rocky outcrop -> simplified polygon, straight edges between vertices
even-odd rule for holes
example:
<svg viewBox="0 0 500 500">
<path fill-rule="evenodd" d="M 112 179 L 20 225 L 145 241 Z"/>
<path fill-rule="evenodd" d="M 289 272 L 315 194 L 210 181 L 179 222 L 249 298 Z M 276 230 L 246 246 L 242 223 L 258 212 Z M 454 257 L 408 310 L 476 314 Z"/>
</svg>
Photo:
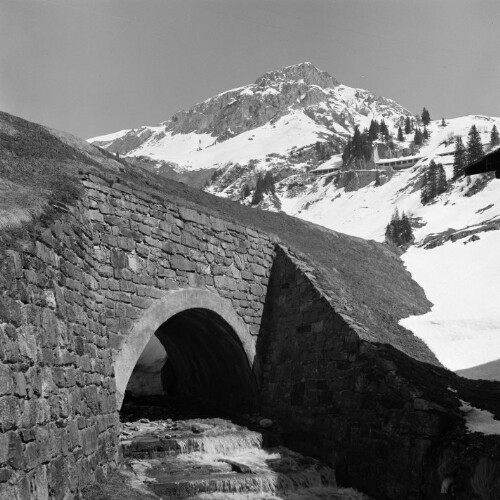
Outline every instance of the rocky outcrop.
<svg viewBox="0 0 500 500">
<path fill-rule="evenodd" d="M 346 191 L 356 191 L 368 185 L 373 182 L 377 186 L 383 185 L 390 180 L 393 174 L 393 169 L 389 166 L 381 168 L 376 165 L 373 152 L 370 158 L 352 158 L 343 164 L 337 177 L 336 184 L 338 188 L 345 188 Z"/>
<path fill-rule="evenodd" d="M 218 141 L 227 140 L 246 131 L 254 129 L 288 114 L 293 109 L 303 110 L 305 114 L 318 123 L 323 125 L 333 134 L 346 136 L 360 118 L 373 114 L 395 119 L 412 113 L 393 101 L 376 95 L 366 90 L 350 88 L 342 85 L 328 73 L 320 70 L 310 63 L 302 63 L 266 73 L 257 79 L 256 83 L 224 92 L 192 107 L 174 114 L 170 120 L 164 122 L 158 127 L 143 127 L 131 130 L 126 134 L 112 141 L 95 139 L 95 143 L 101 145 L 110 151 L 122 154 L 132 154 L 135 149 L 152 139 L 157 143 L 167 134 L 186 134 L 194 132 L 198 134 L 208 134 Z"/>
</svg>

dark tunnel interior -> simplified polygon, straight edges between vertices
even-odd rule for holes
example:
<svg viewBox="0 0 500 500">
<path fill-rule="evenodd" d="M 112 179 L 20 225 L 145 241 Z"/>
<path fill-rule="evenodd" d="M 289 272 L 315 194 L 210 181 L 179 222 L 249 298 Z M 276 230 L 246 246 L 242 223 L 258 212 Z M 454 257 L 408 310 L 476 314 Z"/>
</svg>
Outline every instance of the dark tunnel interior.
<svg viewBox="0 0 500 500">
<path fill-rule="evenodd" d="M 132 413 L 137 417 L 141 417 L 141 410 L 151 406 L 164 408 L 164 414 L 170 412 L 192 416 L 219 416 L 252 412 L 257 406 L 257 391 L 255 377 L 241 342 L 232 328 L 221 316 L 207 309 L 193 308 L 176 314 L 160 326 L 140 357 L 129 380 L 121 413 Z"/>
</svg>

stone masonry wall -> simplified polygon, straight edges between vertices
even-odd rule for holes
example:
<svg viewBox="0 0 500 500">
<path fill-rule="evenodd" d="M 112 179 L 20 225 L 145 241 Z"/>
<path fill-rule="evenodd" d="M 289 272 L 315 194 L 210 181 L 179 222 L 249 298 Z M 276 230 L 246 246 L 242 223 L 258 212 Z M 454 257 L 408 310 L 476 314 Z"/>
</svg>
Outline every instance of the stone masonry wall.
<svg viewBox="0 0 500 500">
<path fill-rule="evenodd" d="M 419 363 L 391 347 L 360 340 L 361 326 L 345 314 L 337 314 L 310 265 L 267 234 L 191 207 L 188 203 L 159 198 L 120 182 L 114 173 L 82 174 L 85 193 L 76 206 L 61 210 L 59 219 L 29 233 L 20 233 L 17 244 L 4 252 L 0 266 L 0 500 L 72 500 L 84 486 L 106 474 L 119 461 L 116 386 L 113 358 L 140 318 L 172 289 L 189 288 L 207 290 L 228 300 L 255 340 L 257 351 L 254 370 L 260 376 L 262 414 L 275 418 L 289 446 L 323 459 L 335 466 L 340 483 L 352 484 L 377 498 L 431 499 L 434 486 L 427 481 L 425 498 L 421 493 L 426 460 L 438 438 L 459 420 L 456 397 L 443 384 L 436 399 L 436 366 Z"/>
<path fill-rule="evenodd" d="M 109 177 L 84 177 L 85 195 L 79 204 L 61 213 L 60 219 L 10 250 L 1 263 L 0 286 L 0 499 L 71 499 L 85 485 L 106 473 L 118 460 L 117 436 L 118 428 L 113 367 L 113 353 L 150 305 L 167 291 L 179 287 L 207 289 L 231 300 L 235 310 L 248 325 L 251 335 L 258 336 L 275 244 L 269 236 L 233 223 L 132 189 Z"/>
<path fill-rule="evenodd" d="M 349 317 L 337 314 L 324 296 L 307 267 L 297 258 L 280 249 L 273 265 L 264 313 L 263 328 L 257 348 L 263 365 L 262 413 L 277 420 L 287 445 L 300 451 L 321 458 L 334 466 L 340 484 L 353 485 L 377 498 L 398 499 L 423 499 L 421 488 L 424 481 L 424 460 L 427 452 L 442 434 L 454 424 L 456 416 L 428 399 L 421 389 L 417 390 L 406 375 L 418 369 L 418 363 L 397 351 L 360 341 L 356 333 L 356 326 Z M 439 483 L 435 483 L 435 492 L 439 498 Z M 408 371 L 398 369 L 407 363 Z M 454 403 L 450 399 L 448 408 L 453 408 Z"/>
<path fill-rule="evenodd" d="M 83 210 L 75 210 L 74 215 L 62 216 L 60 221 L 31 238 L 21 241 L 19 247 L 9 251 L 1 263 L 0 335 L 0 496 L 2 500 L 49 499 L 69 499 L 85 484 L 104 473 L 115 463 L 118 456 L 117 442 L 118 422 L 115 406 L 112 358 L 106 331 L 103 304 L 104 298 L 98 289 L 99 276 L 92 256 L 94 243 L 91 228 L 83 224 Z"/>
</svg>

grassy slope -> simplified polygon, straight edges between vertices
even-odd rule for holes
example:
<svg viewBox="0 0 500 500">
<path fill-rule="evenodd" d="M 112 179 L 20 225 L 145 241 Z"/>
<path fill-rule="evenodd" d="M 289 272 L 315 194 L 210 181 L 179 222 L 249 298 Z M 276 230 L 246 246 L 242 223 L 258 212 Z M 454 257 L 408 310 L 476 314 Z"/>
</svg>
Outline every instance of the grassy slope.
<svg viewBox="0 0 500 500">
<path fill-rule="evenodd" d="M 93 171 L 146 191 L 156 198 L 166 199 L 179 205 L 191 206 L 207 213 L 215 213 L 246 226 L 252 226 L 279 237 L 283 243 L 307 257 L 319 274 L 320 280 L 338 311 L 350 316 L 365 329 L 364 337 L 371 341 L 390 344 L 418 359 L 434 363 L 438 362 L 422 341 L 397 324 L 400 318 L 425 312 L 430 305 L 420 287 L 413 281 L 397 256 L 384 245 L 344 235 L 283 214 L 255 210 L 158 176 L 145 170 L 112 160 L 104 153 L 80 140 L 64 134 L 52 132 L 45 128 L 1 112 L 0 117 L 0 181 L 15 184 L 14 198 L 3 205 L 10 203 L 12 211 L 20 209 L 36 217 L 35 226 L 41 219 L 54 216 L 51 207 L 60 203 L 70 203 L 79 197 L 82 188 L 78 175 L 79 171 Z M 23 190 L 31 192 L 34 198 L 23 197 Z"/>
</svg>

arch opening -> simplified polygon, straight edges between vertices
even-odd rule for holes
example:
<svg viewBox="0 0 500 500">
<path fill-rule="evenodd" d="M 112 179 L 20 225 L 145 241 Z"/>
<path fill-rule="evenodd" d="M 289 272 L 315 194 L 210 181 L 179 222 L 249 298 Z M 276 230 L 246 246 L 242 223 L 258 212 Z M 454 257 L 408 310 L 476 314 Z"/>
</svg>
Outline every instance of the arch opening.
<svg viewBox="0 0 500 500">
<path fill-rule="evenodd" d="M 221 316 L 212 310 L 201 308 L 192 308 L 178 312 L 160 325 L 143 350 L 132 372 L 126 388 L 123 410 L 138 415 L 141 406 L 151 405 L 175 409 L 176 412 L 195 408 L 202 414 L 246 413 L 255 409 L 257 402 L 257 390 L 255 378 L 246 353 L 242 343 L 233 329 Z"/>
</svg>

